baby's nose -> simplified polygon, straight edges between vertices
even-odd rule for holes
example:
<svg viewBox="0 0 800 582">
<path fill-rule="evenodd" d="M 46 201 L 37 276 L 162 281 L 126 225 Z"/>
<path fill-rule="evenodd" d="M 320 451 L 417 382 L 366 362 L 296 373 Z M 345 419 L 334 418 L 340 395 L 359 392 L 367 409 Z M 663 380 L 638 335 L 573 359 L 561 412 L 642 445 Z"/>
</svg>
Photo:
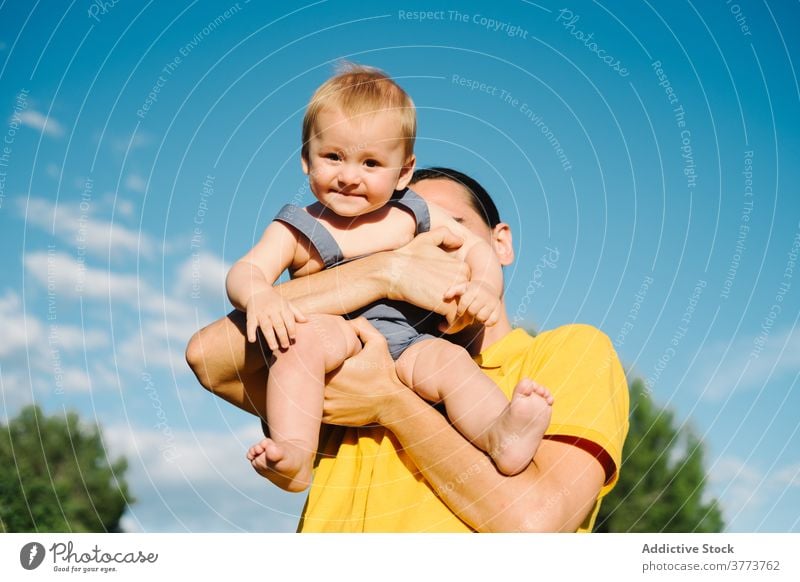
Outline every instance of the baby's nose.
<svg viewBox="0 0 800 582">
<path fill-rule="evenodd" d="M 339 182 L 343 185 L 358 185 L 361 181 L 361 174 L 359 169 L 349 164 L 346 164 L 341 167 L 338 177 Z"/>
</svg>

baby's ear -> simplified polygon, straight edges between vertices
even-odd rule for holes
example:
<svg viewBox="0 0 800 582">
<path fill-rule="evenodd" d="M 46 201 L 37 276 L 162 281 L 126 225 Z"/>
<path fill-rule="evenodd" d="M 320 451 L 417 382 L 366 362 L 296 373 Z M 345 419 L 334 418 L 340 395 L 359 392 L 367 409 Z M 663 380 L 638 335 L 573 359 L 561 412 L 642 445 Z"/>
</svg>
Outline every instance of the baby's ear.
<svg viewBox="0 0 800 582">
<path fill-rule="evenodd" d="M 396 190 L 404 190 L 410 182 L 414 172 L 416 161 L 415 156 L 412 154 L 406 161 L 401 169 Z"/>
<path fill-rule="evenodd" d="M 307 157 L 305 154 L 301 154 L 301 163 L 302 169 L 304 174 L 307 175 L 309 174 L 309 165 Z"/>
</svg>

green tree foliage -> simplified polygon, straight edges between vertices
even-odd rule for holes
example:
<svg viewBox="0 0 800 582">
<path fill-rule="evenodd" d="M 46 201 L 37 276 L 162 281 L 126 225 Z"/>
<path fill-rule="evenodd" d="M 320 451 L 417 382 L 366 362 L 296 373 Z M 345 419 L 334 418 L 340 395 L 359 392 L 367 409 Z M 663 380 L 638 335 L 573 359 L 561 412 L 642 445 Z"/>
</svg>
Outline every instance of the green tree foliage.
<svg viewBox="0 0 800 582">
<path fill-rule="evenodd" d="M 103 445 L 99 427 L 82 425 L 76 413 L 48 417 L 36 406 L 28 406 L 7 425 L 0 425 L 0 532 L 119 532 L 119 521 L 127 504 L 132 502 L 123 476 L 128 466 L 124 458 L 110 464 Z"/>
<path fill-rule="evenodd" d="M 631 400 L 630 430 L 623 451 L 622 469 L 618 483 L 609 495 L 604 498 L 596 523 L 595 531 L 606 532 L 719 532 L 725 526 L 716 500 L 708 500 L 705 494 L 706 478 L 703 463 L 703 445 L 690 430 L 676 428 L 673 413 L 655 406 L 642 381 L 637 379 L 630 386 Z"/>
</svg>

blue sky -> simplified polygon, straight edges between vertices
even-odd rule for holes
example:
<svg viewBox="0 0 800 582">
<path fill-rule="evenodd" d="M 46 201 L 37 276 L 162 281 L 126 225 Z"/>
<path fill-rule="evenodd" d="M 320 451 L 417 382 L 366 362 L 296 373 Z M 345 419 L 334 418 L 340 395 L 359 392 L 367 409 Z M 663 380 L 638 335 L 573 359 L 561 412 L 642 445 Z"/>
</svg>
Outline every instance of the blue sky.
<svg viewBox="0 0 800 582">
<path fill-rule="evenodd" d="M 304 105 L 340 57 L 383 68 L 407 88 L 418 108 L 417 156 L 420 164 L 453 166 L 478 178 L 493 195 L 515 234 L 517 261 L 506 273 L 508 310 L 516 324 L 548 329 L 576 321 L 596 325 L 610 336 L 627 369 L 704 442 L 711 493 L 720 499 L 729 532 L 800 531 L 800 387 L 800 265 L 800 198 L 797 193 L 800 108 L 797 74 L 799 6 L 793 2 L 630 2 L 377 3 L 322 1 L 305 5 L 249 2 L 14 2 L 0 3 L 0 234 L 2 245 L 0 294 L 2 415 L 5 419 L 33 400 L 52 414 L 71 408 L 103 425 L 109 456 L 127 455 L 131 487 L 138 501 L 124 517 L 130 531 L 293 531 L 304 499 L 265 485 L 244 460 L 245 449 L 260 435 L 257 423 L 203 391 L 183 362 L 183 348 L 191 333 L 229 310 L 223 286 L 226 269 L 252 244 L 280 206 L 289 200 L 312 201 L 299 165 L 300 127 Z"/>
</svg>

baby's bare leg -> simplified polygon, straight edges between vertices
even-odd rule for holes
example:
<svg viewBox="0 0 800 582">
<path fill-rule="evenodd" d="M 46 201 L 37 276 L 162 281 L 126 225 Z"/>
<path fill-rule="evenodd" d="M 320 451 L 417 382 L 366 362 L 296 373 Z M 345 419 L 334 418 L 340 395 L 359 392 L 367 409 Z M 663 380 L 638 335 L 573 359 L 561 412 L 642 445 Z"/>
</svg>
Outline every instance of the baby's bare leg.
<svg viewBox="0 0 800 582">
<path fill-rule="evenodd" d="M 270 435 L 252 447 L 246 455 L 257 472 L 288 491 L 303 491 L 310 483 L 314 456 L 317 450 L 322 410 L 325 374 L 339 367 L 346 359 L 359 351 L 361 345 L 351 326 L 338 316 L 320 315 L 310 316 L 308 323 L 298 323 L 295 341 L 288 349 L 273 352 L 267 384 L 267 413 Z"/>
<path fill-rule="evenodd" d="M 527 379 L 518 383 L 510 402 L 496 385 L 484 374 L 463 348 L 442 339 L 431 339 L 418 342 L 407 349 L 396 362 L 399 378 L 425 399 L 435 402 L 444 401 L 449 419 L 464 436 L 491 456 L 500 471 L 509 475 L 519 473 L 529 465 L 549 424 L 553 399 L 548 390 Z"/>
</svg>

